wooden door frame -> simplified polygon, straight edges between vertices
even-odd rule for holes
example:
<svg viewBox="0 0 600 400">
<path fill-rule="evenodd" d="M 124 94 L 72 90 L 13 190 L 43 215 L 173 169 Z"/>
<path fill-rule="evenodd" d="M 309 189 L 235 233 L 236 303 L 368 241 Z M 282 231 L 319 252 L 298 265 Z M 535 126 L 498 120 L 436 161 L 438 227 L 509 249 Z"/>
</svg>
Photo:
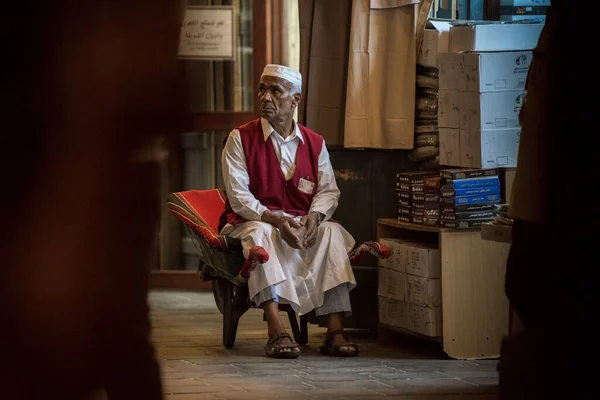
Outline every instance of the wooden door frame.
<svg viewBox="0 0 600 400">
<path fill-rule="evenodd" d="M 264 67 L 272 58 L 272 34 L 271 23 L 274 18 L 272 1 L 266 0 L 260 0 L 252 2 L 252 52 L 253 84 L 254 98 L 257 99 L 261 73 Z M 260 116 L 260 105 L 259 101 L 254 101 L 253 112 L 207 112 L 188 114 L 183 128 L 191 132 L 214 131 L 226 131 Z M 174 269 L 167 269 L 172 265 L 165 265 L 164 258 L 159 269 L 151 271 L 150 282 L 150 289 L 178 289 L 200 291 L 211 291 L 211 282 L 204 282 L 196 271 L 185 271 Z M 170 182 L 166 190 L 174 191 L 181 180 L 181 168 L 177 154 L 180 148 L 180 139 L 177 135 L 167 146 L 170 154 L 170 159 L 165 167 L 169 170 L 166 174 Z M 161 218 L 161 229 L 170 230 L 170 234 L 179 241 L 179 237 L 172 233 L 182 227 L 176 226 L 168 227 L 176 223 L 181 225 L 180 221 L 168 223 L 168 214 Z M 177 246 L 173 239 L 172 246 Z M 167 231 L 164 235 L 170 235 Z"/>
</svg>

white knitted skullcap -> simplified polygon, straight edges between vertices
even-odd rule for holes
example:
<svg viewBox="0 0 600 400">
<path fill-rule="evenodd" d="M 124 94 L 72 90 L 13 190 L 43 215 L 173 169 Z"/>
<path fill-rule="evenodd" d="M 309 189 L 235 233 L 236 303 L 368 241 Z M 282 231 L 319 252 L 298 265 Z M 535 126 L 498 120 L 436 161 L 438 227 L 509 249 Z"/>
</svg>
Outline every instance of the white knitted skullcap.
<svg viewBox="0 0 600 400">
<path fill-rule="evenodd" d="M 300 92 L 302 87 L 302 75 L 297 71 L 289 67 L 281 65 L 273 64 L 269 64 L 265 66 L 265 67 L 261 76 L 271 76 L 280 78 L 285 80 L 291 83 L 294 90 Z"/>
</svg>

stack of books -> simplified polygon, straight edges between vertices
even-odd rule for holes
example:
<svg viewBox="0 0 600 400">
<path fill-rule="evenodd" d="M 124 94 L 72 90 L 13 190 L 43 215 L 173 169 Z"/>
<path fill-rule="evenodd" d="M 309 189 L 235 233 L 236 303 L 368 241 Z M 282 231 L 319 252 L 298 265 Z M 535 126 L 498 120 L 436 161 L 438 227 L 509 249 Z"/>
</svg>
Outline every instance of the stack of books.
<svg viewBox="0 0 600 400">
<path fill-rule="evenodd" d="M 435 171 L 420 171 L 416 172 L 397 173 L 396 189 L 398 204 L 398 220 L 403 222 L 423 224 L 424 222 L 423 218 L 426 216 L 426 208 L 425 210 L 426 198 L 424 179 L 432 177 L 439 178 L 439 173 Z M 439 217 L 439 207 L 438 209 L 438 219 Z"/>
<path fill-rule="evenodd" d="M 498 211 L 497 206 L 501 202 L 500 184 L 497 167 L 489 169 L 446 169 L 440 171 L 441 182 L 440 193 L 440 226 L 447 228 L 475 228 L 493 220 Z"/>
<path fill-rule="evenodd" d="M 415 215 L 412 220 L 413 223 L 429 226 L 436 227 L 440 226 L 440 198 L 441 178 L 438 174 L 438 176 L 425 177 L 423 180 L 424 191 L 423 202 L 423 207 L 421 212 Z"/>
</svg>

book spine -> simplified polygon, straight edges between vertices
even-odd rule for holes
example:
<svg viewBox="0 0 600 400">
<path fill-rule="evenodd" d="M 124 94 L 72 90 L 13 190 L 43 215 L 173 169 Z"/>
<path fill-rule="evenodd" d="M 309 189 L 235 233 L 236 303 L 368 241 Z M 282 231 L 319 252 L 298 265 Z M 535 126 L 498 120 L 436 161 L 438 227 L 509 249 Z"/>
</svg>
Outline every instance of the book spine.
<svg viewBox="0 0 600 400">
<path fill-rule="evenodd" d="M 491 168 L 489 169 L 485 169 L 463 170 L 441 170 L 440 175 L 442 178 L 454 180 L 460 179 L 464 179 L 476 177 L 491 176 L 498 175 L 498 168 Z"/>
<path fill-rule="evenodd" d="M 459 220 L 481 219 L 494 217 L 497 214 L 495 210 L 491 210 L 487 211 L 476 211 L 468 212 L 446 213 L 441 213 L 441 219 L 450 221 Z"/>
<path fill-rule="evenodd" d="M 450 188 L 443 188 L 440 192 L 440 197 L 446 197 L 461 196 L 459 197 L 468 196 L 483 195 L 500 194 L 500 186 L 491 186 L 489 187 L 465 188 L 456 189 Z"/>
<path fill-rule="evenodd" d="M 486 195 L 464 196 L 458 196 L 454 197 L 455 204 L 470 204 L 497 201 L 499 202 L 501 200 L 499 194 L 491 194 L 490 195 Z"/>
<path fill-rule="evenodd" d="M 495 210 L 496 206 L 499 202 L 480 203 L 476 204 L 471 204 L 457 205 L 453 203 L 451 198 L 447 199 L 441 199 L 444 200 L 440 206 L 440 210 L 444 213 L 450 213 L 448 214 L 463 212 L 471 212 L 489 210 Z M 451 203 L 445 203 L 448 199 Z"/>
<path fill-rule="evenodd" d="M 446 180 L 443 186 L 451 187 L 455 189 L 472 188 L 481 187 L 496 186 L 500 186 L 500 181 L 498 175 L 493 177 L 477 178 L 473 178 L 453 180 Z"/>
<path fill-rule="evenodd" d="M 448 228 L 461 229 L 474 228 L 481 227 L 485 223 L 491 221 L 491 219 L 480 219 L 480 220 L 446 221 L 442 221 L 442 227 Z"/>
</svg>

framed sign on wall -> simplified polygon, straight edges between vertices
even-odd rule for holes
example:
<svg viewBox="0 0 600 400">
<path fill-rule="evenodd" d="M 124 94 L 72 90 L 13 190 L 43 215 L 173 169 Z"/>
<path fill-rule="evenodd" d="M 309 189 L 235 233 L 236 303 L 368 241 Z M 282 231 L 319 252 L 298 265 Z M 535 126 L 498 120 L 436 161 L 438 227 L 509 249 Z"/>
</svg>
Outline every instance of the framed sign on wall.
<svg viewBox="0 0 600 400">
<path fill-rule="evenodd" d="M 214 60 L 234 60 L 234 43 L 235 39 L 234 30 L 234 10 L 233 6 L 190 6 L 186 8 L 184 18 L 181 25 L 180 38 L 178 57 L 185 59 Z"/>
</svg>

